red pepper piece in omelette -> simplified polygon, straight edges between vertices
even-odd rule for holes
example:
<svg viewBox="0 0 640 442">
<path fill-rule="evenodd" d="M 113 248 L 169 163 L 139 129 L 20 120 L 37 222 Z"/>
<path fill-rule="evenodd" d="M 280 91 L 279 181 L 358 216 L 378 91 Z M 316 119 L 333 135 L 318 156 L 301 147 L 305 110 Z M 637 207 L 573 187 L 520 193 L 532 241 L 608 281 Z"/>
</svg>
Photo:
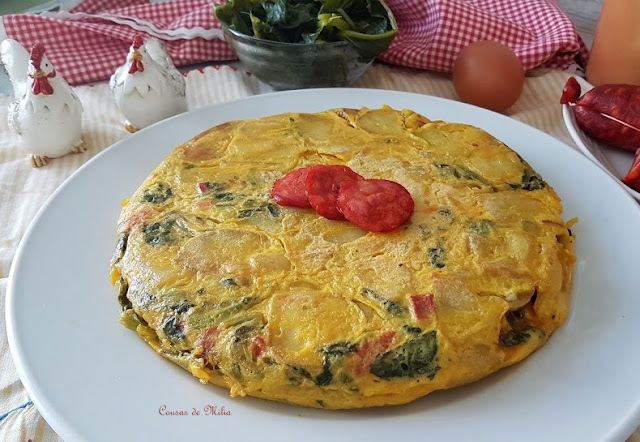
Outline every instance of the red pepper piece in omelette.
<svg viewBox="0 0 640 442">
<path fill-rule="evenodd" d="M 428 294 L 424 295 L 412 295 L 410 298 L 410 304 L 412 313 L 415 319 L 424 319 L 429 317 L 435 309 L 435 305 L 434 298 L 432 294 Z"/>
<path fill-rule="evenodd" d="M 250 348 L 251 355 L 253 360 L 256 360 L 266 352 L 267 346 L 265 341 L 263 337 L 258 335 L 254 337 L 251 343 Z"/>
<path fill-rule="evenodd" d="M 279 205 L 303 208 L 311 208 L 305 189 L 305 181 L 310 167 L 303 167 L 292 171 L 283 177 L 275 181 L 271 191 L 271 195 Z"/>
<path fill-rule="evenodd" d="M 357 374 L 361 375 L 369 372 L 371 364 L 378 355 L 386 351 L 391 345 L 396 334 L 396 331 L 388 331 L 377 337 L 362 344 L 362 346 L 356 351 L 355 356 L 356 360 L 354 369 Z"/>
<path fill-rule="evenodd" d="M 392 181 L 377 179 L 344 182 L 341 186 L 337 201 L 338 206 L 346 219 L 365 230 L 379 232 L 392 230 L 402 225 L 412 216 L 414 209 L 414 202 L 409 192 L 401 185 Z"/>
<path fill-rule="evenodd" d="M 334 220 L 344 220 L 345 218 L 338 207 L 337 200 L 341 185 L 348 182 L 353 182 L 363 180 L 363 177 L 358 174 L 348 167 L 340 165 L 320 165 L 310 167 L 305 182 L 306 193 L 312 208 L 320 215 L 326 218 Z"/>
<path fill-rule="evenodd" d="M 216 352 L 215 348 L 218 338 L 220 331 L 217 326 L 205 331 L 203 335 L 200 336 L 198 344 L 201 345 L 204 353 L 204 359 L 213 366 L 215 366 L 215 356 Z"/>
</svg>

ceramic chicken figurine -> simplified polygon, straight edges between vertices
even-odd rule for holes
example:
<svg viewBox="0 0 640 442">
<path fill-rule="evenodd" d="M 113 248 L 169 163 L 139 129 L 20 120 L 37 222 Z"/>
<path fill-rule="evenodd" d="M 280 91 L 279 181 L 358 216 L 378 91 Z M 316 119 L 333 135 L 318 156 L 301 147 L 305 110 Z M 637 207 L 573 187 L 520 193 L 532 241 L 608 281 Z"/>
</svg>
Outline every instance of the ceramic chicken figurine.
<svg viewBox="0 0 640 442">
<path fill-rule="evenodd" d="M 31 163 L 34 168 L 46 165 L 49 159 L 72 153 L 84 152 L 86 148 L 82 142 L 81 133 L 83 106 L 77 96 L 61 75 L 57 73 L 54 67 L 45 55 L 45 47 L 41 44 L 35 44 L 30 53 L 13 39 L 5 39 L 0 45 L 0 58 L 13 86 L 15 101 L 10 104 L 8 110 L 8 125 L 19 137 L 21 147 L 31 155 Z"/>
<path fill-rule="evenodd" d="M 125 127 L 130 133 L 156 122 L 187 110 L 185 81 L 180 72 L 176 69 L 163 44 L 155 38 L 149 38 L 144 42 L 142 35 L 135 35 L 125 63 L 117 69 L 110 79 L 110 87 L 117 105 L 126 120 Z"/>
</svg>

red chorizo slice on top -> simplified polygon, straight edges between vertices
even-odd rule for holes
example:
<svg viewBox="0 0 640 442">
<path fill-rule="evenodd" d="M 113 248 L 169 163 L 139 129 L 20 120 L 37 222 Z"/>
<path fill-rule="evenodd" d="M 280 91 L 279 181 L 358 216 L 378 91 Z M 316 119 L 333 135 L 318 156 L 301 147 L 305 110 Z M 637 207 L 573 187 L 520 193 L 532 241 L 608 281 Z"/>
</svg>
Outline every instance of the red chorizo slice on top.
<svg viewBox="0 0 640 442">
<path fill-rule="evenodd" d="M 320 215 L 326 218 L 334 220 L 344 220 L 345 218 L 338 207 L 337 202 L 338 193 L 342 184 L 355 181 L 364 180 L 361 176 L 348 167 L 340 165 L 320 165 L 318 166 L 313 166 L 309 169 L 305 183 L 305 188 L 309 202 L 315 211 Z"/>
<path fill-rule="evenodd" d="M 346 219 L 365 230 L 379 232 L 392 230 L 402 225 L 412 216 L 414 209 L 414 202 L 409 192 L 401 185 L 392 181 L 377 179 L 344 182 L 341 186 L 337 201 L 338 206 Z"/>
<path fill-rule="evenodd" d="M 305 189 L 305 181 L 310 167 L 303 167 L 292 171 L 283 177 L 275 181 L 271 191 L 271 195 L 279 205 L 303 208 L 311 208 Z"/>
</svg>

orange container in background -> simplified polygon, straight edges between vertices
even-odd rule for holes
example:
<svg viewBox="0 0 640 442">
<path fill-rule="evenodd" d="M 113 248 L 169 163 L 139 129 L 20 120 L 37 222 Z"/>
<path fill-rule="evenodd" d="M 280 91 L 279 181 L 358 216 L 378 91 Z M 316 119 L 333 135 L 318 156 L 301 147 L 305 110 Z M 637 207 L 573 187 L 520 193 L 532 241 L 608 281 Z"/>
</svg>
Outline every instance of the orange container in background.
<svg viewBox="0 0 640 442">
<path fill-rule="evenodd" d="M 586 73 L 587 80 L 594 85 L 610 83 L 618 83 L 640 85 L 640 0 L 604 0 L 602 10 L 596 30 Z"/>
</svg>

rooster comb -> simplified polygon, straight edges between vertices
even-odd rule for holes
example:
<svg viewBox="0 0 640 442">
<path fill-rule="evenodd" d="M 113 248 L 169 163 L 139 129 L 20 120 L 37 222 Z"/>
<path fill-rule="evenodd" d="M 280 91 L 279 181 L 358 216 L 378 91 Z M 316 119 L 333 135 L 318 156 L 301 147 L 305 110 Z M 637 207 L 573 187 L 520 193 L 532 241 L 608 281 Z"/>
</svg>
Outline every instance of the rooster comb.
<svg viewBox="0 0 640 442">
<path fill-rule="evenodd" d="M 40 64 L 45 53 L 45 49 L 43 44 L 41 43 L 35 43 L 31 49 L 30 58 L 33 64 L 36 69 L 40 69 Z"/>
<path fill-rule="evenodd" d="M 144 43 L 144 39 L 142 34 L 136 34 L 133 38 L 133 43 L 132 41 L 133 46 L 135 49 L 139 49 L 143 44 Z"/>
</svg>

